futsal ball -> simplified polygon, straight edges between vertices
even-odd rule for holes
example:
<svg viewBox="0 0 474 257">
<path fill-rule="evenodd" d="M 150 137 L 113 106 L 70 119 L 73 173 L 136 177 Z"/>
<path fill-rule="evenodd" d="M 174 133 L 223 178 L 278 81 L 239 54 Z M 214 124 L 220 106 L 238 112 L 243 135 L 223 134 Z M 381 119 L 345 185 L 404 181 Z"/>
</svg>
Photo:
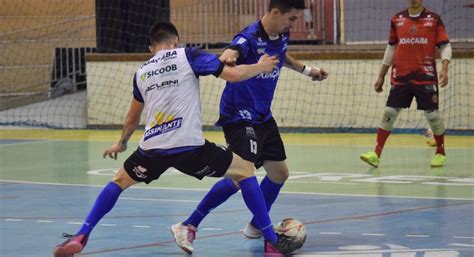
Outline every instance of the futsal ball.
<svg viewBox="0 0 474 257">
<path fill-rule="evenodd" d="M 306 229 L 303 223 L 296 219 L 292 218 L 285 218 L 280 222 L 276 225 L 275 230 L 276 233 L 285 237 L 289 238 L 288 244 L 285 245 L 284 253 L 289 254 L 287 253 L 292 253 L 296 251 L 302 247 L 305 241 L 307 236 Z"/>
<path fill-rule="evenodd" d="M 427 129 L 424 133 L 425 142 L 429 145 L 433 147 L 437 146 L 437 144 L 434 138 L 434 135 L 431 129 Z"/>
</svg>

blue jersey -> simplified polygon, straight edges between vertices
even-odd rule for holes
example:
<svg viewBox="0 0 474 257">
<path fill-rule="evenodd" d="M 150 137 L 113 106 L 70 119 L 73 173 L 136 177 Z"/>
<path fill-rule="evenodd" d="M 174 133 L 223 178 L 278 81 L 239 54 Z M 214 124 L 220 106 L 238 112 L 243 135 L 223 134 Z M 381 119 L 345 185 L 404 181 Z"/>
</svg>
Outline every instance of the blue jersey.
<svg viewBox="0 0 474 257">
<path fill-rule="evenodd" d="M 220 107 L 220 118 L 216 124 L 220 126 L 229 124 L 233 124 L 244 121 L 254 124 L 260 124 L 269 120 L 272 116 L 270 108 L 281 69 L 285 61 L 289 37 L 289 33 L 280 34 L 277 39 L 271 40 L 265 31 L 261 22 L 259 21 L 251 24 L 236 35 L 229 48 L 239 51 L 239 57 L 236 64 L 253 64 L 257 63 L 260 57 L 265 53 L 271 56 L 277 56 L 280 61 L 277 68 L 270 73 L 260 74 L 253 78 L 240 82 L 233 83 L 227 82 L 221 98 Z"/>
</svg>

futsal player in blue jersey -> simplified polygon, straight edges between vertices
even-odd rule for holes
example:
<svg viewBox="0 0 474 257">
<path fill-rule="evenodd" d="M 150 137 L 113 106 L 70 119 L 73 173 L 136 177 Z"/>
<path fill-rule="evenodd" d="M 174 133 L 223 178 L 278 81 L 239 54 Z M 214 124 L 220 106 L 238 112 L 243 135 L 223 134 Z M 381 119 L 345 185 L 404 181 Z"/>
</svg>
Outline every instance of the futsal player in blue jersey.
<svg viewBox="0 0 474 257">
<path fill-rule="evenodd" d="M 216 125 L 222 126 L 228 146 L 235 153 L 244 159 L 248 169 L 263 167 L 267 174 L 260 184 L 265 200 L 267 209 L 270 209 L 289 175 L 289 171 L 285 162 L 286 156 L 284 146 L 276 123 L 270 109 L 280 72 L 283 66 L 310 77 L 318 81 L 326 79 L 328 74 L 324 69 L 309 67 L 287 55 L 288 42 L 290 36 L 289 31 L 301 13 L 304 8 L 304 0 L 271 0 L 267 12 L 261 20 L 251 24 L 236 35 L 231 44 L 219 58 L 226 63 L 247 64 L 256 63 L 260 56 L 264 54 L 278 57 L 280 63 L 272 72 L 262 73 L 248 80 L 235 83 L 227 83 L 222 95 L 220 105 L 220 117 Z M 239 190 L 239 185 L 230 179 L 223 179 L 215 184 L 190 216 L 182 224 L 196 228 L 208 213 L 222 203 Z M 249 238 L 258 238 L 262 236 L 262 229 L 255 217 L 244 227 L 244 235 Z"/>
<path fill-rule="evenodd" d="M 148 183 L 158 179 L 168 168 L 173 167 L 188 175 L 201 179 L 205 177 L 225 177 L 237 181 L 242 191 L 245 203 L 262 226 L 265 239 L 265 252 L 282 252 L 283 247 L 292 240 L 275 234 L 265 203 L 264 199 L 253 170 L 241 158 L 226 148 L 207 141 L 203 137 L 200 115 L 199 82 L 198 76 L 212 75 L 230 81 L 236 81 L 248 79 L 262 72 L 271 72 L 279 62 L 276 58 L 264 54 L 257 63 L 232 67 L 226 66 L 220 61 L 217 55 L 211 54 L 192 48 L 178 48 L 178 32 L 172 23 L 161 22 L 154 25 L 150 31 L 151 50 L 155 55 L 138 69 L 133 79 L 133 96 L 130 109 L 126 119 L 121 137 L 117 143 L 105 150 L 104 155 L 116 159 L 117 154 L 126 150 L 128 141 L 138 125 L 142 112 L 145 112 L 146 121 L 145 130 L 137 150 L 127 159 L 114 177 L 99 194 L 94 205 L 79 231 L 63 243 L 54 248 L 53 253 L 55 257 L 68 257 L 81 252 L 85 246 L 94 227 L 113 207 L 122 192 L 129 187 L 141 182 Z M 193 238 L 195 232 L 191 226 L 176 224 L 170 229 L 180 245 L 178 235 Z M 193 246 L 181 248 L 190 254 Z"/>
</svg>

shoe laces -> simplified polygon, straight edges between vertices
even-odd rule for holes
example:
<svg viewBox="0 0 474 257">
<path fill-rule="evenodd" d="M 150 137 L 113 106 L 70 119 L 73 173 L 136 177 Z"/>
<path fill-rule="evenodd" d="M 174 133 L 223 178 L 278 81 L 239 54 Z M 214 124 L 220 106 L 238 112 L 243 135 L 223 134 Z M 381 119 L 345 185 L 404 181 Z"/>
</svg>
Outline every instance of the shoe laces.
<svg viewBox="0 0 474 257">
<path fill-rule="evenodd" d="M 74 235 L 66 233 L 62 233 L 62 237 L 66 238 L 70 238 L 69 239 L 73 237 L 74 237 Z"/>
</svg>

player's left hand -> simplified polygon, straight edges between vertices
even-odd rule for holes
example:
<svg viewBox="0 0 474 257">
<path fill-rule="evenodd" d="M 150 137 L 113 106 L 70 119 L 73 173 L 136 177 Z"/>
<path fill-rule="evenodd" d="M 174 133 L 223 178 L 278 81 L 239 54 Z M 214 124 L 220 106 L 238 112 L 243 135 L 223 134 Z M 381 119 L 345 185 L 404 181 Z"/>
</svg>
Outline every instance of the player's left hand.
<svg viewBox="0 0 474 257">
<path fill-rule="evenodd" d="M 321 81 L 327 78 L 329 73 L 322 68 L 311 68 L 311 71 L 309 76 L 311 77 L 313 81 Z"/>
<path fill-rule="evenodd" d="M 118 153 L 124 152 L 127 148 L 127 145 L 120 142 L 113 145 L 104 151 L 103 156 L 103 158 L 106 158 L 107 155 L 111 158 L 116 160 L 117 158 Z"/>
<path fill-rule="evenodd" d="M 448 74 L 447 70 L 443 69 L 442 69 L 439 74 L 439 84 L 441 87 L 445 87 L 448 83 Z"/>
</svg>

